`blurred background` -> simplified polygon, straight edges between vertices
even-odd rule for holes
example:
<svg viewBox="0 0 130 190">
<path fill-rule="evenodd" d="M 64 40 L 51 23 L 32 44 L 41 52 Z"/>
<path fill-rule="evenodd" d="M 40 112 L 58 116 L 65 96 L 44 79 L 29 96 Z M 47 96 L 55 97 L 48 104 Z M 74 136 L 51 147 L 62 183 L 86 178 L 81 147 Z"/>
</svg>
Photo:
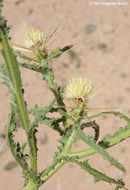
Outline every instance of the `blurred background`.
<svg viewBox="0 0 130 190">
<path fill-rule="evenodd" d="M 93 2 L 99 2 L 101 1 L 77 0 L 68 0 L 64 1 L 60 0 L 11 0 L 5 0 L 3 14 L 6 18 L 11 29 L 10 34 L 13 43 L 20 45 L 24 45 L 25 34 L 31 29 L 38 28 L 49 35 L 53 31 L 55 27 L 59 27 L 53 37 L 54 41 L 50 48 L 62 47 L 74 43 L 74 47 L 69 51 L 65 53 L 53 63 L 53 68 L 55 72 L 57 82 L 61 85 L 68 76 L 79 74 L 83 75 L 90 79 L 95 84 L 94 93 L 109 81 L 111 81 L 109 85 L 90 102 L 88 106 L 93 108 L 100 107 L 112 107 L 117 109 L 127 115 L 130 115 L 130 40 L 130 5 L 128 0 L 120 2 L 127 2 L 127 5 L 117 5 L 113 6 L 97 5 Z M 15 162 L 6 144 L 4 127 L 7 123 L 9 110 L 9 95 L 6 87 L 0 84 L 0 173 L 0 188 L 3 190 L 20 190 L 23 184 L 22 172 Z M 95 186 L 93 178 L 86 172 L 82 170 L 75 164 L 68 163 L 61 168 L 52 178 L 43 185 L 40 189 L 51 190 L 84 190 L 88 189 L 95 190 L 99 189 L 104 190 L 109 190 L 114 189 L 114 186 L 103 182 L 98 182 Z M 129 189 L 130 187 L 130 146 L 129 148 L 130 138 L 113 147 L 107 151 L 123 164 L 127 170 L 126 175 L 112 166 L 99 155 L 93 155 L 90 159 L 90 165 L 114 178 L 118 179 L 122 178 Z M 28 103 L 28 108 L 33 107 L 36 103 L 40 106 L 46 106 L 53 98 L 53 96 L 40 75 L 40 74 L 25 69 L 21 69 L 24 88 L 25 90 L 25 98 Z M 51 163 L 54 152 L 57 151 L 58 141 L 59 135 L 54 131 L 45 126 L 40 126 L 37 133 L 39 150 L 38 157 L 38 162 L 39 172 L 43 170 L 47 165 Z M 125 126 L 124 122 L 115 117 L 109 115 L 96 120 L 100 126 L 100 141 L 107 132 L 112 134 L 121 126 Z M 74 145 L 73 150 L 80 150 L 86 148 L 86 144 L 78 143 Z M 20 134 L 16 137 L 24 142 L 25 136 Z M 90 116 L 92 113 L 88 113 Z M 112 1 L 117 2 L 117 0 Z"/>
</svg>

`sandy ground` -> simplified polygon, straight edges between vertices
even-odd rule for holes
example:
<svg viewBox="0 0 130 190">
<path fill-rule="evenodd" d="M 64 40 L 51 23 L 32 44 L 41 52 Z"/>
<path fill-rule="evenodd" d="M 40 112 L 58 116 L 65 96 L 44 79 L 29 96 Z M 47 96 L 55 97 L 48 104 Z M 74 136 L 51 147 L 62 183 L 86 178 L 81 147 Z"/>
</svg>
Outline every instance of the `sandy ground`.
<svg viewBox="0 0 130 190">
<path fill-rule="evenodd" d="M 37 27 L 47 33 L 51 33 L 55 26 L 60 26 L 54 36 L 55 40 L 52 47 L 62 46 L 74 43 L 73 51 L 75 54 L 73 61 L 71 54 L 67 53 L 59 58 L 54 67 L 56 75 L 56 81 L 60 84 L 64 81 L 67 76 L 79 74 L 83 74 L 92 80 L 95 85 L 95 91 L 100 88 L 109 81 L 111 81 L 110 85 L 105 88 L 102 92 L 96 96 L 90 104 L 90 107 L 113 107 L 118 108 L 125 114 L 130 115 L 130 53 L 130 3 L 126 0 L 121 2 L 127 2 L 127 5 L 114 5 L 116 6 L 94 5 L 96 1 L 80 0 L 68 0 L 64 1 L 60 0 L 12 0 L 5 0 L 3 13 L 6 17 L 11 28 L 10 34 L 14 43 L 22 45 L 25 34 L 28 30 Z M 4 136 L 5 130 L 4 126 L 7 124 L 9 103 L 9 96 L 6 86 L 0 85 L 0 122 L 1 123 L 0 132 L 0 190 L 20 190 L 23 184 L 22 173 L 21 169 L 13 162 L 13 158 L 6 144 Z M 90 190 L 113 190 L 115 186 L 102 182 L 98 182 L 96 186 L 93 181 L 94 178 L 74 164 L 67 164 L 61 169 L 44 185 L 39 189 L 52 190 Z M 130 190 L 130 146 L 129 148 L 130 139 L 127 140 L 114 147 L 109 150 L 110 155 L 112 155 L 124 165 L 127 170 L 125 175 L 117 169 L 111 166 L 108 162 L 103 160 L 100 155 L 93 155 L 90 162 L 92 166 L 100 170 L 117 179 L 122 178 Z M 45 84 L 40 75 L 33 72 L 22 69 L 22 75 L 25 92 L 25 98 L 28 103 L 28 108 L 33 107 L 36 103 L 40 106 L 45 106 L 52 100 L 53 96 Z M 39 150 L 38 159 L 38 166 L 40 171 L 51 163 L 52 158 L 58 144 L 58 134 L 45 126 L 40 126 L 37 134 Z M 98 119 L 101 129 L 100 139 L 107 133 L 113 134 L 119 127 L 125 125 L 122 121 L 112 116 L 108 116 L 105 118 Z M 79 143 L 73 147 L 79 150 L 87 147 L 83 143 Z M 24 135 L 17 136 L 20 140 L 24 139 Z M 118 2 L 115 0 L 112 2 Z"/>
</svg>

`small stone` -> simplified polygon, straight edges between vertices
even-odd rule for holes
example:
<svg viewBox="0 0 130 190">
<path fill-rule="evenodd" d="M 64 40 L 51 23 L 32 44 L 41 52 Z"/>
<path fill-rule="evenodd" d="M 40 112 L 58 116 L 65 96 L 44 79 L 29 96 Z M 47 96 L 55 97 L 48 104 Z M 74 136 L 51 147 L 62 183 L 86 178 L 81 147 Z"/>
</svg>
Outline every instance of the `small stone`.
<svg viewBox="0 0 130 190">
<path fill-rule="evenodd" d="M 15 5 L 18 5 L 24 2 L 26 0 L 17 0 L 16 2 L 15 0 Z"/>
<path fill-rule="evenodd" d="M 28 11 L 28 13 L 30 16 L 33 12 L 33 9 L 30 8 Z"/>
<path fill-rule="evenodd" d="M 98 45 L 97 43 L 97 48 L 101 50 L 102 50 L 106 49 L 107 45 L 104 43 L 99 43 Z"/>
<path fill-rule="evenodd" d="M 12 170 L 13 169 L 17 166 L 19 165 L 15 162 L 17 161 L 10 161 L 9 163 L 5 165 L 4 169 L 8 171 Z"/>
<path fill-rule="evenodd" d="M 126 73 L 121 73 L 121 77 L 124 78 L 126 78 L 127 77 Z"/>
<path fill-rule="evenodd" d="M 96 25 L 92 24 L 89 24 L 85 26 L 85 30 L 87 34 L 92 34 L 96 29 Z"/>
<path fill-rule="evenodd" d="M 45 137 L 40 139 L 40 144 L 46 144 L 48 141 L 48 137 L 46 135 Z"/>
<path fill-rule="evenodd" d="M 124 15 L 127 16 L 128 16 L 128 12 L 124 12 Z"/>
</svg>

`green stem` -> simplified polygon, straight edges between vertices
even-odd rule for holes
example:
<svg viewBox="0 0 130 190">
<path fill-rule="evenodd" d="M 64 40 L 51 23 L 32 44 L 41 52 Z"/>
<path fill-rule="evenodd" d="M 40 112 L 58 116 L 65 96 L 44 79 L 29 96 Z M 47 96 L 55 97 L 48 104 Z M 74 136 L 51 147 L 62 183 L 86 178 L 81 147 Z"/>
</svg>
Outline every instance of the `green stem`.
<svg viewBox="0 0 130 190">
<path fill-rule="evenodd" d="M 46 77 L 45 79 L 49 87 L 53 93 L 55 97 L 58 104 L 59 105 L 65 106 L 63 102 L 62 98 L 58 90 L 57 91 L 57 86 L 55 82 L 53 80 L 53 75 L 54 75 L 52 70 L 50 69 L 52 68 L 44 68 L 43 66 L 41 67 L 35 64 L 29 65 L 31 64 L 25 63 L 18 63 L 21 67 L 26 68 L 30 70 L 32 70 L 40 73 L 44 76 L 46 76 Z M 46 72 L 47 70 L 47 74 Z"/>
<path fill-rule="evenodd" d="M 53 169 L 48 172 L 47 175 L 46 174 L 45 176 L 43 171 L 43 176 L 42 173 L 40 179 L 42 183 L 44 183 L 53 175 L 68 161 L 63 160 L 62 157 L 64 156 L 68 156 L 68 152 L 70 151 L 72 144 L 76 135 L 76 130 L 73 130 L 70 136 L 66 142 L 62 151 L 60 155 L 59 153 L 59 158 L 58 156 L 57 160 L 60 159 L 62 160 L 58 162 L 53 168 Z"/>
<path fill-rule="evenodd" d="M 71 152 L 70 151 L 69 156 L 73 156 L 71 157 L 76 156 L 80 159 L 81 158 L 83 158 L 97 153 L 94 149 L 90 148 L 89 149 L 76 152 Z"/>
<path fill-rule="evenodd" d="M 36 172 L 34 173 L 37 174 L 37 142 L 35 134 L 35 129 L 31 131 L 29 136 L 28 139 L 30 146 L 30 152 L 31 166 L 32 171 Z"/>
<path fill-rule="evenodd" d="M 126 139 L 126 138 L 130 137 L 130 128 L 127 128 L 125 131 L 118 135 L 112 138 L 109 143 L 108 148 Z"/>
<path fill-rule="evenodd" d="M 62 156 L 67 155 L 68 155 L 68 154 L 70 151 L 72 145 L 75 137 L 76 136 L 76 132 L 75 128 L 72 132 L 71 136 L 69 137 L 65 144 L 63 149 L 61 153 Z"/>
<path fill-rule="evenodd" d="M 129 128 L 125 130 L 125 131 L 118 135 L 114 137 L 109 141 L 107 146 L 103 147 L 105 149 L 109 148 L 119 143 L 129 137 L 130 137 L 130 130 Z M 70 151 L 69 156 L 77 156 L 79 158 L 83 158 L 97 153 L 94 149 L 90 148 L 89 149 L 80 151 L 78 152 L 71 152 Z"/>
<path fill-rule="evenodd" d="M 22 190 L 38 190 L 37 184 L 35 183 L 30 179 L 29 178 L 29 183 L 28 181 L 27 185 L 24 186 Z"/>
<path fill-rule="evenodd" d="M 29 119 L 28 119 L 26 107 L 24 101 L 22 94 L 20 83 L 20 79 L 18 77 L 18 68 L 16 59 L 11 48 L 10 48 L 6 38 L 1 31 L 2 43 L 2 45 L 3 51 L 5 55 L 6 56 L 4 56 L 7 68 L 12 82 L 16 92 L 15 93 L 16 98 L 18 107 L 19 109 L 20 114 L 23 125 L 26 131 L 29 132 Z"/>
<path fill-rule="evenodd" d="M 90 148 L 91 149 L 84 150 L 77 152 L 70 152 L 68 155 L 68 152 L 70 149 L 73 141 L 76 134 L 75 131 L 73 131 L 71 136 L 70 137 L 67 141 L 64 147 L 62 152 L 61 153 L 62 156 L 66 155 L 71 157 L 76 156 L 80 159 L 81 158 L 83 158 L 97 153 L 94 149 Z M 67 161 L 62 160 L 62 161 L 57 164 L 56 165 L 47 175 L 43 176 L 41 174 L 41 178 L 40 179 L 42 182 L 43 183 L 46 181 L 61 168 Z M 113 137 L 111 141 L 110 142 L 108 147 L 104 147 L 107 148 L 111 148 L 109 147 L 113 146 L 126 138 L 130 136 L 130 129 L 126 130 L 123 134 L 122 132 L 122 135 L 118 135 L 117 137 Z"/>
<path fill-rule="evenodd" d="M 42 176 L 41 174 L 40 180 L 42 183 L 43 184 L 44 183 L 53 175 L 65 164 L 65 162 L 63 159 L 61 162 L 57 163 L 53 169 L 52 170 L 51 169 L 49 173 L 48 171 L 48 174 L 44 176 L 45 175 Z"/>
<path fill-rule="evenodd" d="M 61 96 L 58 90 L 57 89 L 57 84 L 53 81 L 53 77 L 51 77 L 55 75 L 54 74 L 52 70 L 51 71 L 50 69 L 49 74 L 46 78 L 47 79 L 46 82 L 48 83 L 48 87 L 50 88 L 54 95 L 56 99 L 58 105 L 60 105 L 64 106 L 64 104 Z"/>
<path fill-rule="evenodd" d="M 46 75 L 45 79 L 47 83 L 49 88 L 50 88 L 54 95 L 57 103 L 59 106 L 63 106 L 65 108 L 60 108 L 66 112 L 65 105 L 63 101 L 63 100 L 62 96 L 58 90 L 57 84 L 54 82 L 54 75 L 53 71 L 49 68 L 48 67 L 48 72 L 43 74 Z M 68 126 L 66 117 L 63 117 L 63 124 L 65 130 Z"/>
<path fill-rule="evenodd" d="M 23 97 L 21 89 L 21 79 L 19 74 L 20 72 L 19 70 L 17 61 L 12 49 L 10 47 L 6 38 L 1 31 L 2 45 L 2 49 L 6 64 L 11 80 L 15 90 L 16 103 L 18 107 L 20 115 L 21 121 L 26 132 L 28 138 L 28 142 L 30 147 L 31 161 L 31 169 L 36 172 L 37 172 L 37 150 L 35 140 L 35 134 L 32 130 L 30 135 L 29 136 L 30 128 L 30 124 L 29 120 L 25 103 Z"/>
</svg>

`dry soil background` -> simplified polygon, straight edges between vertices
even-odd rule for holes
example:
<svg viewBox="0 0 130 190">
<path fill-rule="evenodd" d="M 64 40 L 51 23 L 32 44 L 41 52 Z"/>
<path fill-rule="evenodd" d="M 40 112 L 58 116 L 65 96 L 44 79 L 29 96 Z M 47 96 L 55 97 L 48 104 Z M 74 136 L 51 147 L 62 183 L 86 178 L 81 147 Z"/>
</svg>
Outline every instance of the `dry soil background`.
<svg viewBox="0 0 130 190">
<path fill-rule="evenodd" d="M 23 41 L 25 34 L 29 29 L 38 28 L 49 34 L 53 30 L 55 26 L 60 26 L 54 36 L 55 40 L 53 47 L 62 46 L 73 43 L 74 44 L 73 51 L 75 55 L 72 61 L 72 53 L 61 56 L 55 64 L 54 68 L 56 75 L 56 79 L 59 84 L 68 76 L 78 74 L 83 74 L 92 80 L 95 85 L 95 91 L 100 88 L 108 81 L 113 81 L 101 93 L 96 96 L 90 104 L 91 107 L 116 107 L 126 114 L 130 115 L 130 44 L 130 3 L 126 0 L 127 6 L 115 6 L 91 5 L 89 0 L 65 0 L 67 1 L 57 0 L 5 0 L 3 13 L 6 17 L 11 28 L 11 33 L 12 41 L 17 44 L 23 45 Z M 15 165 L 12 155 L 6 145 L 4 135 L 5 131 L 4 127 L 8 119 L 9 95 L 6 87 L 0 85 L 0 171 L 0 190 L 20 190 L 23 184 L 22 173 L 20 168 Z M 96 186 L 93 181 L 93 177 L 75 165 L 71 164 L 67 164 L 60 170 L 44 185 L 39 189 L 50 190 L 98 190 L 112 190 L 115 186 L 102 182 L 98 182 Z M 92 156 L 91 163 L 94 167 L 117 179 L 122 178 L 130 190 L 130 146 L 129 148 L 130 139 L 129 139 L 110 149 L 108 152 L 121 162 L 127 169 L 127 173 L 124 174 L 102 159 L 100 155 L 96 155 Z M 39 74 L 22 69 L 22 75 L 25 92 L 25 97 L 28 103 L 29 108 L 33 106 L 37 103 L 40 106 L 45 106 L 52 100 L 53 96 L 41 78 Z M 38 133 L 37 132 L 39 151 L 38 157 L 39 167 L 39 171 L 51 163 L 52 157 L 58 143 L 58 137 L 57 133 L 49 129 L 45 126 L 40 126 Z M 100 138 L 108 132 L 112 134 L 120 126 L 124 124 L 121 120 L 111 116 L 97 120 L 101 126 L 101 131 Z M 76 144 L 73 149 L 85 148 L 85 144 Z M 21 135 L 17 138 L 24 139 L 24 135 Z M 112 2 L 117 2 L 116 0 Z"/>
</svg>

